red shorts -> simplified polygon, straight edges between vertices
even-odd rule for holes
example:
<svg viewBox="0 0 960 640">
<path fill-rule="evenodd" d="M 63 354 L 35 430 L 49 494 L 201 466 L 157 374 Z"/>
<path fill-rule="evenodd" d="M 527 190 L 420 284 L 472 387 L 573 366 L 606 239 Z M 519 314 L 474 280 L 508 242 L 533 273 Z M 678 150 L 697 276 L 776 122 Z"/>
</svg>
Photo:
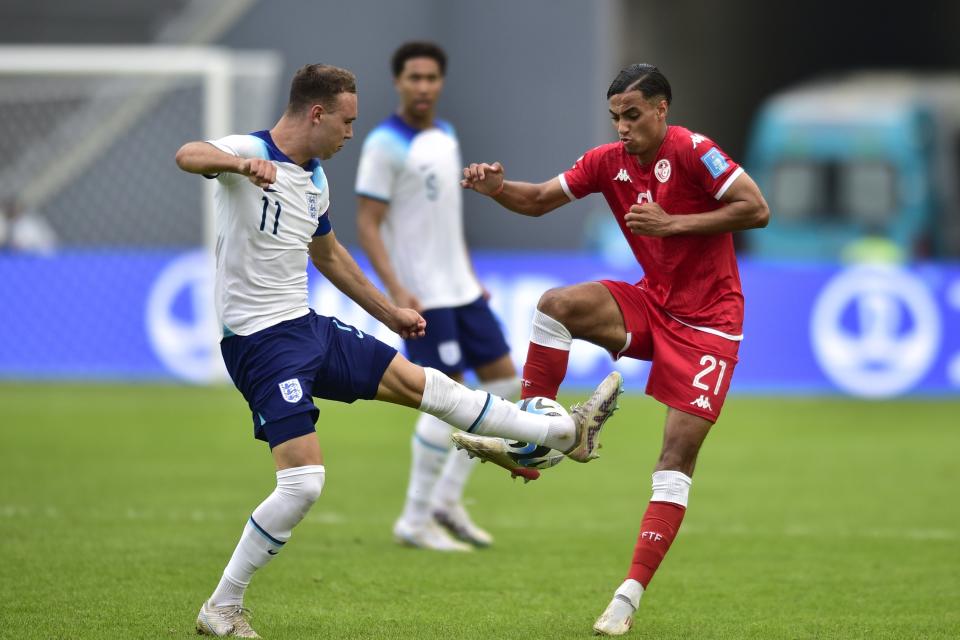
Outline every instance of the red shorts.
<svg viewBox="0 0 960 640">
<path fill-rule="evenodd" d="M 627 344 L 621 352 L 610 354 L 616 359 L 624 356 L 652 362 L 646 393 L 669 407 L 716 422 L 723 405 L 738 358 L 739 342 L 689 327 L 669 316 L 651 300 L 648 293 L 635 285 L 624 282 L 601 280 L 602 284 L 610 291 L 622 312 L 627 333 Z"/>
</svg>

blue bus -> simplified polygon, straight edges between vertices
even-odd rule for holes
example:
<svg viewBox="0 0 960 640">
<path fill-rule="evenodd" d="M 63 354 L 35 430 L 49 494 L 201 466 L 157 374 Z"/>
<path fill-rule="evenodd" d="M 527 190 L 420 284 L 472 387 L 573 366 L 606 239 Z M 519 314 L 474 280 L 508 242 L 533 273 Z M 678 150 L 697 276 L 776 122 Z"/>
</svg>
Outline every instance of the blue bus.
<svg viewBox="0 0 960 640">
<path fill-rule="evenodd" d="M 869 253 L 898 261 L 960 257 L 960 76 L 921 76 L 902 73 L 861 73 L 807 84 L 772 96 L 764 103 L 756 119 L 747 149 L 746 168 L 766 195 L 772 214 L 770 225 L 760 233 L 749 234 L 749 247 L 755 256 L 790 259 L 859 260 Z"/>
</svg>

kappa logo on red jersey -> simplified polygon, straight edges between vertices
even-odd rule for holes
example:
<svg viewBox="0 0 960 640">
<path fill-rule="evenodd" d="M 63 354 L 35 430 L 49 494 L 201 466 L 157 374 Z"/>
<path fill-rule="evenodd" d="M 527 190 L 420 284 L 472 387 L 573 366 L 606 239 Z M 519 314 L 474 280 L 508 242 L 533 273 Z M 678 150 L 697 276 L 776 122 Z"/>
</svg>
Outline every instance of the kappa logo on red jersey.
<svg viewBox="0 0 960 640">
<path fill-rule="evenodd" d="M 693 133 L 690 137 L 693 145 L 693 149 L 696 149 L 698 144 L 706 140 L 705 136 L 697 133 Z"/>
<path fill-rule="evenodd" d="M 613 179 L 614 181 L 631 182 L 632 181 L 626 169 L 622 167 L 617 174 Z"/>
<path fill-rule="evenodd" d="M 704 395 L 700 395 L 699 397 L 690 403 L 690 404 L 709 411 L 712 411 L 712 407 L 708 398 Z"/>
</svg>

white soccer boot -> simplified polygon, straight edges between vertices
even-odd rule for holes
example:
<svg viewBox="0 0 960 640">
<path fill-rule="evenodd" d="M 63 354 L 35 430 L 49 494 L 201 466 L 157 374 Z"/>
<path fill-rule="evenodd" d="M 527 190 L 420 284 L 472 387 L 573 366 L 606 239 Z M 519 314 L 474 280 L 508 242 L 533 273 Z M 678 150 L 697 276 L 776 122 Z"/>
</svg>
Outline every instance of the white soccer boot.
<svg viewBox="0 0 960 640">
<path fill-rule="evenodd" d="M 576 428 L 574 445 L 569 449 L 563 452 L 566 456 L 578 462 L 585 463 L 600 456 L 595 452 L 599 447 L 599 434 L 605 422 L 618 408 L 617 401 L 623 390 L 623 379 L 619 372 L 613 371 L 600 384 L 586 402 L 571 407 L 571 414 Z"/>
<path fill-rule="evenodd" d="M 445 552 L 469 552 L 473 550 L 472 546 L 454 539 L 432 519 L 428 519 L 423 526 L 414 527 L 402 519 L 398 519 L 394 525 L 393 534 L 396 541 L 403 546 Z"/>
<path fill-rule="evenodd" d="M 617 590 L 613 598 L 605 610 L 596 621 L 593 627 L 595 634 L 607 636 L 618 636 L 627 633 L 632 627 L 634 615 L 639 606 L 640 599 L 643 593 L 643 587 L 637 580 L 627 579 Z"/>
<path fill-rule="evenodd" d="M 455 538 L 461 541 L 480 548 L 492 546 L 493 536 L 488 532 L 476 525 L 472 520 L 462 504 L 457 503 L 450 506 L 438 506 L 433 509 L 433 517 L 435 521 Z"/>
<path fill-rule="evenodd" d="M 219 637 L 256 638 L 261 638 L 250 626 L 248 620 L 251 616 L 249 610 L 235 605 L 218 607 L 213 607 L 208 599 L 201 607 L 196 623 L 197 634 Z"/>
<path fill-rule="evenodd" d="M 537 469 L 520 466 L 514 457 L 511 457 L 510 453 L 515 453 L 507 440 L 499 437 L 476 436 L 462 431 L 454 431 L 451 436 L 453 442 L 456 448 L 465 450 L 470 458 L 477 457 L 482 463 L 491 462 L 509 471 L 512 478 L 521 477 L 525 483 L 540 478 L 540 473 Z"/>
</svg>

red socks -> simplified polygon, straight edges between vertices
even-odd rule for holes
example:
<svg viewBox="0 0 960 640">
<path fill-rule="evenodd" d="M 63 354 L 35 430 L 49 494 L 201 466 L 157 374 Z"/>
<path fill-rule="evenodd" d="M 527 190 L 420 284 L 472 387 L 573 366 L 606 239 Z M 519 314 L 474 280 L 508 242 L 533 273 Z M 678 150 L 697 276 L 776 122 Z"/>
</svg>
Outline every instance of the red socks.
<svg viewBox="0 0 960 640">
<path fill-rule="evenodd" d="M 651 501 L 644 515 L 628 578 L 636 580 L 646 588 L 671 545 L 676 535 L 685 514 L 685 507 L 675 503 Z"/>
<path fill-rule="evenodd" d="M 555 399 L 559 388 L 566 374 L 569 355 L 569 351 L 545 346 L 531 342 L 528 348 L 527 358 L 523 368 L 523 378 L 521 384 L 521 398 L 540 396 Z"/>
<path fill-rule="evenodd" d="M 526 362 L 523 369 L 523 379 L 521 383 L 521 399 L 539 396 L 555 399 L 560 385 L 566 374 L 572 338 L 570 331 L 560 322 L 538 310 L 534 314 L 531 329 L 531 335 Z"/>
</svg>

